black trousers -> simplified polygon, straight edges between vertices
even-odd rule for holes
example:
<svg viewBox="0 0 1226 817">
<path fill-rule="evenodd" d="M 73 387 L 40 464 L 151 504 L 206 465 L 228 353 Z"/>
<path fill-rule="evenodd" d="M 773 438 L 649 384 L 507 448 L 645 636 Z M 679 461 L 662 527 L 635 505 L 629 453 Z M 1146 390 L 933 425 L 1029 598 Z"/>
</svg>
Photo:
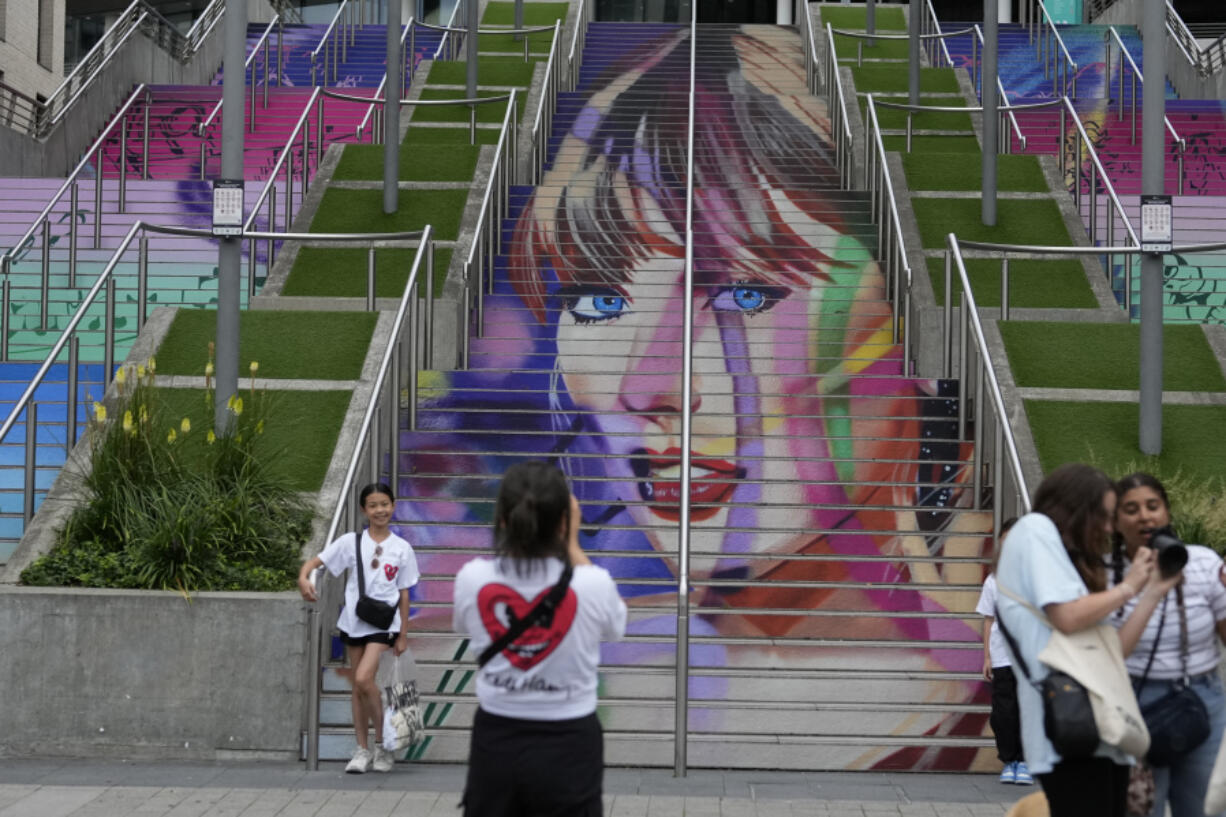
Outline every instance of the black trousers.
<svg viewBox="0 0 1226 817">
<path fill-rule="evenodd" d="M 478 710 L 474 718 L 468 771 L 463 803 L 465 817 L 598 817 L 602 816 L 603 734 L 597 715 L 562 721 L 537 721 L 508 718 Z"/>
<path fill-rule="evenodd" d="M 989 721 L 994 734 L 999 759 L 1006 764 L 1023 760 L 1020 727 L 1020 714 L 1017 697 L 1017 683 L 1015 675 L 1011 667 L 994 667 L 991 685 L 991 712 Z"/>
<path fill-rule="evenodd" d="M 1047 797 L 1051 817 L 1126 817 L 1127 793 L 1130 767 L 1116 764 L 1108 758 L 1093 757 L 1077 760 L 1062 760 L 1050 773 L 1037 776 Z"/>
</svg>

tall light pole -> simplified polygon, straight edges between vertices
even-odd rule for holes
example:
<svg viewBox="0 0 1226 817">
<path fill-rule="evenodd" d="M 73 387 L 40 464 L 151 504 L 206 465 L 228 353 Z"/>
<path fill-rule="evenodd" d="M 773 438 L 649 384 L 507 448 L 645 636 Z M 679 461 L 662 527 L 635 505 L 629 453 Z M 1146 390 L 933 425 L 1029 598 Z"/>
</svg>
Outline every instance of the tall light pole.
<svg viewBox="0 0 1226 817">
<path fill-rule="evenodd" d="M 1146 253 L 1141 256 L 1139 449 L 1146 455 L 1159 455 L 1162 445 L 1163 342 L 1163 259 L 1161 253 Z M 1163 0 L 1144 0 L 1142 16 L 1143 53 L 1142 192 L 1144 197 L 1164 195 L 1165 37 L 1165 4 Z M 1142 240 L 1144 244 L 1146 229 L 1142 225 Z"/>
<path fill-rule="evenodd" d="M 240 290 L 241 286 L 241 236 L 227 235 L 219 238 L 218 263 L 218 300 L 215 345 L 215 366 L 216 386 L 214 408 L 214 429 L 217 434 L 224 434 L 230 429 L 232 415 L 227 404 L 238 387 Z M 244 117 L 247 0 L 225 0 L 222 117 L 222 145 L 221 178 L 222 182 L 241 182 L 244 174 Z M 252 95 L 256 92 L 253 79 Z M 245 212 L 245 203 L 240 208 Z"/>
<path fill-rule="evenodd" d="M 477 98 L 479 44 L 478 40 L 479 20 L 479 0 L 464 0 L 467 5 L 467 24 L 468 34 L 466 40 L 466 94 L 469 99 Z"/>
<path fill-rule="evenodd" d="M 923 12 L 921 3 L 913 2 L 908 5 L 909 39 L 909 105 L 919 105 L 920 87 L 920 44 L 921 20 Z"/>
<path fill-rule="evenodd" d="M 997 91 L 998 13 L 998 0 L 984 0 L 984 43 L 980 74 L 983 142 L 982 151 L 982 197 L 981 216 L 984 226 L 995 226 L 997 219 L 997 149 L 999 120 Z"/>
<path fill-rule="evenodd" d="M 398 211 L 398 187 L 400 96 L 402 85 L 401 76 L 404 60 L 400 45 L 401 23 L 401 0 L 387 0 L 386 51 L 386 77 L 384 85 L 384 136 L 383 212 L 389 215 Z"/>
</svg>

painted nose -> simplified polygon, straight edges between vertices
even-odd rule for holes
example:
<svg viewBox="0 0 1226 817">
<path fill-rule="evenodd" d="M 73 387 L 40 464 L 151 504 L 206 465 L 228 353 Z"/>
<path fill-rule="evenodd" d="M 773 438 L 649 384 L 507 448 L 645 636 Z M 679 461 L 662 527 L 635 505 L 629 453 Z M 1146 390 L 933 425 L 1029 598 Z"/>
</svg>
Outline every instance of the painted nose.
<svg viewBox="0 0 1226 817">
<path fill-rule="evenodd" d="M 654 314 L 652 320 L 642 325 L 636 334 L 634 348 L 627 365 L 634 367 L 624 375 L 620 384 L 620 400 L 625 407 L 655 420 L 668 415 L 680 415 L 683 402 L 683 349 L 684 330 L 681 311 L 662 311 Z M 690 412 L 697 412 L 702 404 L 702 379 L 695 371 L 691 377 Z"/>
</svg>

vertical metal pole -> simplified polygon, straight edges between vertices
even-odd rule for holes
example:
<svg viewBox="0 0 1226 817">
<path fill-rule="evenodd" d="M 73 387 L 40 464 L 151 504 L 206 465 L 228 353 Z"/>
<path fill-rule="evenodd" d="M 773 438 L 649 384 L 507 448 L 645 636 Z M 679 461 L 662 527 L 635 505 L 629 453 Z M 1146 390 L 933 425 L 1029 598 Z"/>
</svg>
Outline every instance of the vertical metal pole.
<svg viewBox="0 0 1226 817">
<path fill-rule="evenodd" d="M 0 361 L 7 361 L 9 357 L 9 333 L 11 302 L 11 282 L 6 275 L 0 285 Z"/>
<path fill-rule="evenodd" d="M 137 312 L 137 332 L 142 331 L 146 318 L 146 308 L 148 285 L 148 237 L 142 234 L 139 240 L 138 275 Z"/>
<path fill-rule="evenodd" d="M 302 184 L 302 193 L 304 197 L 309 190 L 310 184 L 310 125 L 308 116 L 303 119 L 301 154 Z"/>
<path fill-rule="evenodd" d="M 27 405 L 26 413 L 23 507 L 24 525 L 28 528 L 34 516 L 34 500 L 38 413 L 38 404 L 31 402 Z"/>
<path fill-rule="evenodd" d="M 875 34 L 875 0 L 866 0 L 865 30 L 870 35 Z M 875 40 L 870 36 L 867 41 L 871 48 L 875 43 Z"/>
<path fill-rule="evenodd" d="M 107 279 L 104 319 L 104 387 L 109 383 L 114 374 L 115 338 L 115 320 L 117 293 L 116 281 L 113 274 Z"/>
<path fill-rule="evenodd" d="M 94 248 L 97 249 L 101 248 L 101 234 L 103 202 L 103 188 L 104 184 L 103 173 L 102 159 L 100 154 L 96 154 L 98 167 L 94 182 L 94 202 L 95 206 L 94 213 Z"/>
<path fill-rule="evenodd" d="M 40 299 L 40 327 L 42 331 L 47 331 L 49 327 L 49 302 L 50 280 L 51 227 L 48 217 L 43 219 L 42 226 L 41 286 Z"/>
<path fill-rule="evenodd" d="M 150 113 L 152 101 L 151 96 L 147 91 L 145 98 L 145 102 L 143 110 L 142 151 L 142 163 L 141 180 L 148 180 L 149 176 L 149 156 L 150 134 Z"/>
<path fill-rule="evenodd" d="M 266 39 L 263 48 L 263 78 L 262 101 L 262 105 L 266 110 L 268 106 L 268 91 L 270 83 L 270 62 L 271 56 L 267 41 Z M 254 130 L 254 122 L 251 130 Z"/>
<path fill-rule="evenodd" d="M 976 397 L 974 403 L 974 450 L 973 473 L 974 508 L 981 509 L 983 493 L 982 488 L 983 477 L 982 460 L 985 436 L 983 427 L 984 417 L 985 378 L 982 371 L 977 370 L 975 380 Z M 977 369 L 985 365 L 983 361 L 979 359 Z"/>
<path fill-rule="evenodd" d="M 465 39 L 466 51 L 466 98 L 473 99 L 477 97 L 478 77 L 478 58 L 479 50 L 478 46 L 479 12 L 480 3 L 475 0 L 471 0 L 466 4 L 467 18 L 467 31 Z"/>
<path fill-rule="evenodd" d="M 997 155 L 995 147 L 998 142 L 998 105 L 997 92 L 998 70 L 997 58 L 999 33 L 997 0 L 984 0 L 984 33 L 983 72 L 981 81 L 983 142 L 982 159 L 982 197 L 981 216 L 984 226 L 995 226 L 997 219 Z"/>
<path fill-rule="evenodd" d="M 423 331 L 423 363 L 427 369 L 433 368 L 433 341 L 434 319 L 434 244 L 432 239 L 427 241 L 425 249 L 426 255 L 425 306 L 425 317 Z"/>
<path fill-rule="evenodd" d="M 400 462 L 400 430 L 399 426 L 400 408 L 400 396 L 403 386 L 403 372 L 404 344 L 399 342 L 394 346 L 393 355 L 393 364 L 391 373 L 391 409 L 389 413 L 388 433 L 390 440 L 389 484 L 399 493 Z M 414 328 L 410 325 L 409 332 Z"/>
<path fill-rule="evenodd" d="M 906 8 L 909 24 L 909 65 L 908 69 L 909 83 L 909 105 L 919 105 L 920 91 L 920 74 L 921 24 L 923 16 L 922 3 L 911 2 Z"/>
<path fill-rule="evenodd" d="M 277 216 L 277 197 L 274 185 L 268 199 L 269 215 L 267 223 L 269 232 L 275 232 Z M 276 240 L 270 237 L 267 242 L 266 259 L 266 266 L 270 273 L 275 260 L 276 246 Z"/>
<path fill-rule="evenodd" d="M 408 329 L 409 380 L 408 385 L 408 424 L 410 430 L 416 430 L 417 418 L 419 356 L 418 347 L 419 305 L 418 300 L 418 282 L 414 281 L 410 295 L 410 319 Z"/>
<path fill-rule="evenodd" d="M 386 77 L 384 85 L 383 144 L 383 213 L 388 214 L 396 213 L 398 209 L 400 96 L 398 92 L 402 85 L 401 73 L 403 66 L 403 56 L 400 43 L 401 0 L 386 0 L 388 17 L 386 28 Z"/>
<path fill-rule="evenodd" d="M 70 222 L 69 245 L 69 260 L 67 272 L 67 283 L 69 288 L 76 288 L 76 270 L 79 241 L 78 219 L 79 207 L 79 185 L 75 180 L 70 189 Z"/>
<path fill-rule="evenodd" d="M 324 147 L 324 137 L 325 133 L 324 122 L 324 101 L 325 97 L 321 94 L 317 100 L 316 113 L 316 156 L 315 165 L 317 169 L 321 163 Z"/>
<path fill-rule="evenodd" d="M 372 245 L 368 250 L 366 307 L 367 311 L 374 311 L 376 308 L 376 254 L 375 247 Z"/>
<path fill-rule="evenodd" d="M 1163 337 L 1163 259 L 1160 253 L 1143 253 L 1141 262 L 1139 447 L 1145 455 L 1158 455 L 1162 448 Z M 1156 0 L 1147 0 L 1142 14 L 1143 66 L 1144 76 L 1142 110 L 1144 119 L 1142 130 L 1142 194 L 1161 195 L 1165 193 L 1164 175 L 1165 57 L 1165 4 Z"/>
<path fill-rule="evenodd" d="M 120 123 L 120 155 L 118 185 L 118 203 L 117 212 L 122 213 L 126 210 L 126 185 L 127 163 L 128 158 L 127 153 L 127 123 L 126 118 Z"/>
<path fill-rule="evenodd" d="M 294 154 L 291 146 L 286 157 L 286 194 L 284 214 L 283 219 L 285 233 L 291 232 L 293 213 L 294 179 Z M 275 187 L 273 193 L 275 196 Z"/>
<path fill-rule="evenodd" d="M 1009 274 L 1010 276 L 1009 259 L 1006 255 L 1001 262 L 1001 320 L 1009 320 L 1009 312 L 1010 306 L 1009 301 L 1010 287 Z"/>
<path fill-rule="evenodd" d="M 942 337 L 942 352 L 943 356 L 942 377 L 946 379 L 952 378 L 952 251 L 947 249 L 945 253 L 944 280 L 944 301 Z"/>
<path fill-rule="evenodd" d="M 79 344 L 79 335 L 73 334 L 69 340 L 68 379 L 66 401 L 66 452 L 71 453 L 77 438 L 78 410 Z"/>
<path fill-rule="evenodd" d="M 200 145 L 200 180 L 205 180 L 207 177 L 206 171 L 207 155 L 207 141 L 202 138 Z"/>
<path fill-rule="evenodd" d="M 237 237 L 223 237 L 219 239 L 218 266 L 219 277 L 216 334 L 216 388 L 214 398 L 214 430 L 223 436 L 230 429 L 232 417 L 226 405 L 238 388 L 239 318 L 241 295 L 241 240 Z M 243 179 L 244 124 L 243 115 L 246 72 L 244 68 L 246 46 L 247 0 L 226 0 L 224 19 L 224 69 L 223 82 L 221 179 Z M 251 115 L 254 123 L 254 108 Z"/>
<path fill-rule="evenodd" d="M 278 16 L 277 41 L 277 68 L 276 72 L 277 86 L 282 87 L 282 78 L 284 62 L 283 49 L 283 22 Z"/>
</svg>

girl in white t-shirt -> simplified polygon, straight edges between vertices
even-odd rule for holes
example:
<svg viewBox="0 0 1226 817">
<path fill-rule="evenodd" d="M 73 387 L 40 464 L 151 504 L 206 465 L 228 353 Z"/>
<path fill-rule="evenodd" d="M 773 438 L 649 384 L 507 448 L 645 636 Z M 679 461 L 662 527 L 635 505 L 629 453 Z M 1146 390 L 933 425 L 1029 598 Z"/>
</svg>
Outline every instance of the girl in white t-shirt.
<svg viewBox="0 0 1226 817">
<path fill-rule="evenodd" d="M 1030 785 L 1034 782 L 1024 760 L 1021 742 L 1021 730 L 1017 696 L 1017 682 L 1005 640 L 995 619 L 997 594 L 995 575 L 996 563 L 994 559 L 990 572 L 985 581 L 975 611 L 984 617 L 983 632 L 983 676 L 991 685 L 991 710 L 989 722 L 992 728 L 999 759 L 1004 764 L 998 780 L 1002 783 Z M 1000 539 L 996 551 L 998 557 L 1007 532 L 1017 520 L 1013 516 L 1001 523 Z"/>
<path fill-rule="evenodd" d="M 470 653 L 480 655 L 536 607 L 559 582 L 568 565 L 573 569 L 568 586 L 548 619 L 536 622 L 477 670 L 476 691 L 480 706 L 474 718 L 464 804 L 464 817 L 537 814 L 597 817 L 602 814 L 603 734 L 596 713 L 600 642 L 620 639 L 625 631 L 627 610 L 608 571 L 592 564 L 578 544 L 579 507 L 559 469 L 542 462 L 522 462 L 510 468 L 504 476 L 495 508 L 494 559 L 478 558 L 462 567 L 455 579 L 453 626 L 470 638 Z"/>
<path fill-rule="evenodd" d="M 354 532 L 346 532 L 302 565 L 297 584 L 304 599 L 310 602 L 317 601 L 317 593 L 309 575 L 319 567 L 326 567 L 334 577 L 348 569 L 344 605 L 338 617 L 337 626 L 345 647 L 351 685 L 352 709 L 357 746 L 345 772 L 360 774 L 370 770 L 385 772 L 392 770 L 394 756 L 382 748 L 383 707 L 382 697 L 375 678 L 381 654 L 390 648 L 399 656 L 408 648 L 409 590 L 420 578 L 414 552 L 408 542 L 389 529 L 396 505 L 392 489 L 384 483 L 373 483 L 364 487 L 359 494 L 359 505 L 369 524 L 356 543 Z M 357 617 L 356 610 L 359 595 L 356 565 L 362 560 L 366 596 L 398 607 L 386 631 Z M 375 740 L 373 753 L 368 740 L 369 725 L 373 721 Z"/>
</svg>

